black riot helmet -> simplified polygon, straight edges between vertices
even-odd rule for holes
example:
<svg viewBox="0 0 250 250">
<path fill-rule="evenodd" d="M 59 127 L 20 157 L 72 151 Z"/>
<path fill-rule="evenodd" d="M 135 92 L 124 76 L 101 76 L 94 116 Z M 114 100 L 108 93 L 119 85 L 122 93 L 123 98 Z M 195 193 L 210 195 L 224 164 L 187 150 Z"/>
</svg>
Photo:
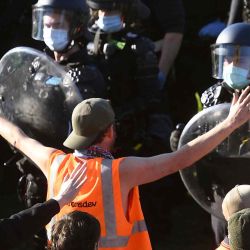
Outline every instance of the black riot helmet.
<svg viewBox="0 0 250 250">
<path fill-rule="evenodd" d="M 68 45 L 74 40 L 78 39 L 79 37 L 83 36 L 89 17 L 89 8 L 86 4 L 85 0 L 39 0 L 36 4 L 32 6 L 32 21 L 33 19 L 32 28 L 32 38 L 39 40 L 44 41 L 44 28 L 46 25 L 45 21 L 47 17 L 51 17 L 56 18 L 55 29 L 67 29 L 68 33 Z"/>
<path fill-rule="evenodd" d="M 236 23 L 226 27 L 219 35 L 217 39 L 215 44 L 211 45 L 212 61 L 212 67 L 213 65 L 212 73 L 213 77 L 217 79 L 223 79 L 226 84 L 231 87 L 235 89 L 241 89 L 250 84 L 250 79 L 250 24 L 246 23 Z"/>
<path fill-rule="evenodd" d="M 95 22 L 98 18 L 98 13 L 97 15 L 98 10 L 111 11 L 120 11 L 121 13 L 123 22 L 127 25 L 131 24 L 133 22 L 137 19 L 145 19 L 149 17 L 150 13 L 150 11 L 148 7 L 141 2 L 141 0 L 86 0 L 87 4 L 91 10 L 91 19 L 89 23 L 89 27 L 95 23 Z M 90 27 L 90 31 L 94 31 L 91 29 Z"/>
<path fill-rule="evenodd" d="M 121 9 L 126 6 L 131 4 L 132 1 L 130 0 L 87 0 L 87 3 L 90 8 L 94 10 L 114 10 Z"/>
</svg>

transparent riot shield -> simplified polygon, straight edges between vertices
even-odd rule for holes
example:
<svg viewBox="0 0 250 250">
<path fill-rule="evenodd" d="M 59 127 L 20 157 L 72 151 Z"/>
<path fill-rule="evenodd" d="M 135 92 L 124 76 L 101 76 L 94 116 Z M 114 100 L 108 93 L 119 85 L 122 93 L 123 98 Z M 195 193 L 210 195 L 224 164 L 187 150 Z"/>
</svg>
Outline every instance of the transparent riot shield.
<svg viewBox="0 0 250 250">
<path fill-rule="evenodd" d="M 38 50 L 26 47 L 17 47 L 7 52 L 0 61 L 0 115 L 4 116 L 19 126 L 30 136 L 38 140 L 46 145 L 60 148 L 70 129 L 70 121 L 72 111 L 76 104 L 82 100 L 80 93 L 74 83 L 61 66 L 57 64 L 54 60 Z"/>
<path fill-rule="evenodd" d="M 197 203 L 207 211 L 219 218 L 224 218 L 222 212 L 221 205 L 224 197 L 228 191 L 238 184 L 250 184 L 250 142 L 249 123 L 246 123 L 234 132 L 217 147 L 217 148 L 190 167 L 179 172 L 187 189 Z M 223 103 L 203 110 L 192 118 L 185 127 L 180 138 L 179 144 L 179 148 L 186 144 L 186 143 L 210 130 L 217 124 L 225 119 L 229 112 L 230 104 Z"/>
</svg>

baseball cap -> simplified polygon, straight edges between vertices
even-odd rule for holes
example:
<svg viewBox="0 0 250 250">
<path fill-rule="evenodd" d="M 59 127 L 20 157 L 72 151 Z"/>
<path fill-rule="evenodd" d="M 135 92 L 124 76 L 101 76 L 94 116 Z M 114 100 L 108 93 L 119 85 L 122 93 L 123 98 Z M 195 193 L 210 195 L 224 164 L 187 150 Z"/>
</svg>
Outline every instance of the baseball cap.
<svg viewBox="0 0 250 250">
<path fill-rule="evenodd" d="M 100 98 L 91 98 L 83 101 L 76 106 L 73 111 L 72 116 L 72 126 L 73 130 L 64 142 L 63 145 L 69 148 L 73 149 L 77 149 L 77 150 L 86 148 L 90 146 L 95 140 L 99 136 L 100 132 L 104 131 L 107 127 L 113 123 L 115 119 L 115 115 L 109 100 L 107 100 Z"/>
<path fill-rule="evenodd" d="M 249 250 L 250 248 L 250 239 L 249 234 L 250 236 L 250 209 L 248 208 L 247 208 L 237 212 L 231 216 L 228 222 L 229 241 L 230 247 L 231 250 Z"/>
<path fill-rule="evenodd" d="M 223 213 L 227 221 L 234 213 L 246 208 L 250 208 L 250 185 L 237 185 L 227 193 L 223 201 L 222 205 Z"/>
</svg>

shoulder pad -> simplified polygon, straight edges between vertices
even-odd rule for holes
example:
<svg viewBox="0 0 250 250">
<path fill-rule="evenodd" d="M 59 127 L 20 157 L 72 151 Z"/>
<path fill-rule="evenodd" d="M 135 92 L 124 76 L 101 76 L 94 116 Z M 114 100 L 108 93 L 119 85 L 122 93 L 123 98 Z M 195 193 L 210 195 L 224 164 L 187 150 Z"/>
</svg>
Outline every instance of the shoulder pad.
<svg viewBox="0 0 250 250">
<path fill-rule="evenodd" d="M 75 68 L 71 68 L 68 72 L 67 70 L 67 75 L 70 76 L 71 80 L 76 83 L 81 82 L 88 82 L 94 79 L 96 79 L 97 75 L 98 77 L 100 73 L 99 71 L 95 66 L 85 65 L 86 66 L 82 65 L 80 66 Z"/>
<path fill-rule="evenodd" d="M 204 108 L 206 108 L 214 105 L 217 104 L 217 101 L 221 91 L 222 87 L 221 83 L 217 83 L 206 89 L 202 94 L 201 99 L 201 103 L 202 103 Z"/>
<path fill-rule="evenodd" d="M 202 105 L 203 103 L 203 108 L 205 108 L 213 106 L 217 104 L 229 101 L 230 103 L 230 99 L 231 95 L 221 82 L 219 82 L 210 87 L 202 93 L 201 100 Z"/>
</svg>

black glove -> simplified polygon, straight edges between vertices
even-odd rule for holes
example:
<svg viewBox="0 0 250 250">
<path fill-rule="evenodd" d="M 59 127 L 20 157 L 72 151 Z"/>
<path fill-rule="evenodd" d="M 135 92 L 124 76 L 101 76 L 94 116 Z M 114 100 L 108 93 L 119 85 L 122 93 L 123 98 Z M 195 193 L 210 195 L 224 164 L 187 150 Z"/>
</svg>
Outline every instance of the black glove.
<svg viewBox="0 0 250 250">
<path fill-rule="evenodd" d="M 185 126 L 185 124 L 181 123 L 180 123 L 176 125 L 176 129 L 171 132 L 170 139 L 170 147 L 172 151 L 176 151 L 178 147 L 179 140 L 182 132 Z"/>
</svg>

